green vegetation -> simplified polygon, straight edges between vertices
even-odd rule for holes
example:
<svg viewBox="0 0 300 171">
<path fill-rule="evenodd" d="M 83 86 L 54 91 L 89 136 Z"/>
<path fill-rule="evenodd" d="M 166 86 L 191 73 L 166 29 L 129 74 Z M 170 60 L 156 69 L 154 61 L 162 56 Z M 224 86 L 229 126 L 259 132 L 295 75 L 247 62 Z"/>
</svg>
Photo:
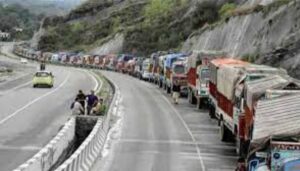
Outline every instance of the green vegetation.
<svg viewBox="0 0 300 171">
<path fill-rule="evenodd" d="M 111 86 L 107 80 L 100 72 L 96 72 L 96 73 L 98 77 L 98 81 L 99 79 L 102 83 L 102 87 L 100 91 L 97 95 L 102 99 L 103 99 L 104 103 L 104 104 L 101 108 L 101 115 L 103 115 L 107 114 L 108 110 L 108 106 L 109 106 L 113 97 L 113 90 Z"/>
<path fill-rule="evenodd" d="M 219 11 L 219 15 L 223 18 L 229 17 L 233 14 L 232 13 L 236 8 L 236 4 L 234 3 L 227 3 L 223 5 Z"/>
<path fill-rule="evenodd" d="M 131 52 L 136 49 L 140 55 L 145 55 L 158 50 L 167 50 L 171 49 L 175 50 L 179 48 L 182 42 L 186 40 L 191 33 L 207 24 L 216 22 L 219 18 L 219 7 L 216 3 L 208 1 L 200 3 L 193 4 L 193 10 L 190 9 L 192 0 L 145 0 L 141 1 L 127 0 L 121 5 L 112 4 L 111 1 L 90 1 L 71 12 L 66 18 L 55 18 L 47 19 L 44 26 L 48 31 L 46 35 L 44 35 L 39 43 L 39 49 L 50 51 L 65 50 L 83 50 L 87 51 L 93 47 L 100 46 L 109 38 L 113 37 L 117 33 L 123 33 L 125 36 L 125 42 L 124 52 Z M 94 19 L 81 19 L 82 16 L 92 16 Z M 102 17 L 102 10 L 106 16 L 109 10 L 108 17 Z"/>
<path fill-rule="evenodd" d="M 39 26 L 39 21 L 42 17 L 43 16 L 39 16 L 39 17 L 35 15 L 30 13 L 29 10 L 26 9 L 21 6 L 16 4 L 14 5 L 5 6 L 0 3 L 0 31 L 8 32 L 11 33 L 11 39 L 19 39 L 23 40 L 31 38 L 35 30 L 37 30 Z M 17 29 L 20 28 L 21 30 Z"/>
</svg>

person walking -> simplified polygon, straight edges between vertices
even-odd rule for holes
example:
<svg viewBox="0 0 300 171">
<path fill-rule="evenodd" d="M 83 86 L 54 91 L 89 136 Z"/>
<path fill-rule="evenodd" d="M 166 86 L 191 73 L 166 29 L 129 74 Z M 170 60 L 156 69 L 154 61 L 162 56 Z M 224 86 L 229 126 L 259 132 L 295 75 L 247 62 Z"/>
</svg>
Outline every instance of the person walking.
<svg viewBox="0 0 300 171">
<path fill-rule="evenodd" d="M 91 112 L 92 108 L 96 106 L 98 101 L 98 97 L 96 96 L 94 91 L 92 89 L 91 92 L 87 97 L 87 114 L 89 115 Z"/>
<path fill-rule="evenodd" d="M 175 82 L 173 86 L 173 90 L 172 88 L 173 93 L 172 97 L 173 97 L 174 104 L 178 104 L 179 100 L 180 92 L 180 88 L 181 88 L 178 82 L 179 81 L 175 81 Z"/>
<path fill-rule="evenodd" d="M 79 103 L 79 99 L 77 97 L 71 107 L 72 111 L 72 114 L 75 115 L 80 115 L 84 114 L 84 109 L 80 102 Z"/>
</svg>

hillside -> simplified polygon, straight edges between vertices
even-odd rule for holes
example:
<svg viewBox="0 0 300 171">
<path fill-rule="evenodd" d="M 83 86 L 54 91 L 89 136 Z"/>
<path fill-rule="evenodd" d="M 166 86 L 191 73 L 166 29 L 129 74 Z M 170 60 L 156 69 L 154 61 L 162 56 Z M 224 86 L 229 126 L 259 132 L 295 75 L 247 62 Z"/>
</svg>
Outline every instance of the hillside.
<svg viewBox="0 0 300 171">
<path fill-rule="evenodd" d="M 0 3 L 0 31 L 8 32 L 11 33 L 11 39 L 19 39 L 23 40 L 30 39 L 33 35 L 34 31 L 38 29 L 41 18 L 34 14 L 30 13 L 28 9 L 24 8 L 21 6 L 16 4 L 12 5 L 4 6 Z M 22 31 L 19 31 L 15 28 L 22 29 Z"/>
<path fill-rule="evenodd" d="M 115 36 L 120 40 L 127 42 L 121 47 L 123 51 L 130 52 L 135 51 L 145 55 L 150 53 L 158 49 L 162 50 L 179 49 L 182 42 L 187 39 L 192 32 L 207 23 L 212 23 L 218 19 L 218 11 L 219 5 L 215 2 L 204 2 L 196 3 L 192 0 L 137 0 L 107 1 L 103 0 L 99 1 L 90 0 L 64 17 L 49 18 L 45 21 L 44 26 L 48 31 L 41 39 L 39 48 L 45 50 L 64 50 L 68 49 L 79 50 L 90 50 L 99 51 L 99 47 Z"/>
<path fill-rule="evenodd" d="M 298 55 L 300 38 L 299 29 L 300 23 L 299 0 L 217 0 L 213 1 L 197 0 L 90 0 L 69 13 L 68 16 L 47 18 L 43 26 L 46 31 L 39 42 L 39 49 L 50 51 L 67 50 L 82 51 L 88 51 L 99 54 L 124 52 L 129 53 L 133 52 L 142 55 L 148 55 L 152 52 L 160 50 L 179 50 L 183 51 L 202 50 L 218 50 L 226 52 L 229 57 L 240 58 L 253 62 L 262 63 L 282 67 L 288 69 L 291 74 L 300 78 Z"/>
</svg>

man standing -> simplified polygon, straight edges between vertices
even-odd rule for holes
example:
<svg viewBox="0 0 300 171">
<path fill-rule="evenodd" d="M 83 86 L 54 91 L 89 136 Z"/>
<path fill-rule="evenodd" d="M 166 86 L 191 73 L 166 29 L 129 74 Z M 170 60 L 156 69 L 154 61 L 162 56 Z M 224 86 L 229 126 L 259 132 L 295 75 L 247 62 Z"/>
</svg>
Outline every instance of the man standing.
<svg viewBox="0 0 300 171">
<path fill-rule="evenodd" d="M 92 108 L 96 106 L 98 101 L 98 97 L 96 96 L 94 91 L 92 89 L 91 92 L 87 97 L 87 114 L 89 115 L 92 109 Z"/>
<path fill-rule="evenodd" d="M 79 91 L 76 97 L 81 105 L 82 105 L 83 108 L 85 108 L 85 104 L 86 96 L 83 92 L 84 91 L 80 90 Z"/>
</svg>

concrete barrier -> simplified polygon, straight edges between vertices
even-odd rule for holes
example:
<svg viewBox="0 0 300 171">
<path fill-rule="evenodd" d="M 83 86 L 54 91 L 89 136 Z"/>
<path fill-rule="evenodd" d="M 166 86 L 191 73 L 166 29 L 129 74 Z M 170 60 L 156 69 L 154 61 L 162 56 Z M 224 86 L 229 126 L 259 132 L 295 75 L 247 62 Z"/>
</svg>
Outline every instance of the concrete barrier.
<svg viewBox="0 0 300 171">
<path fill-rule="evenodd" d="M 52 166 L 56 164 L 60 159 L 60 158 L 66 151 L 73 142 L 75 137 L 75 118 L 71 117 L 69 120 L 54 138 L 42 149 L 33 157 L 13 171 L 45 171 L 50 170 Z"/>
<path fill-rule="evenodd" d="M 65 161 L 60 167 L 55 170 L 57 171 L 89 171 L 93 166 L 93 165 L 100 155 L 103 149 L 110 126 L 111 118 L 114 113 L 116 113 L 117 110 L 120 97 L 120 93 L 118 88 L 116 88 L 114 84 L 108 80 L 111 85 L 112 86 L 114 91 L 114 95 L 107 114 L 103 119 L 99 118 L 91 133 L 90 134 L 80 146 L 73 154 L 70 158 Z"/>
</svg>

